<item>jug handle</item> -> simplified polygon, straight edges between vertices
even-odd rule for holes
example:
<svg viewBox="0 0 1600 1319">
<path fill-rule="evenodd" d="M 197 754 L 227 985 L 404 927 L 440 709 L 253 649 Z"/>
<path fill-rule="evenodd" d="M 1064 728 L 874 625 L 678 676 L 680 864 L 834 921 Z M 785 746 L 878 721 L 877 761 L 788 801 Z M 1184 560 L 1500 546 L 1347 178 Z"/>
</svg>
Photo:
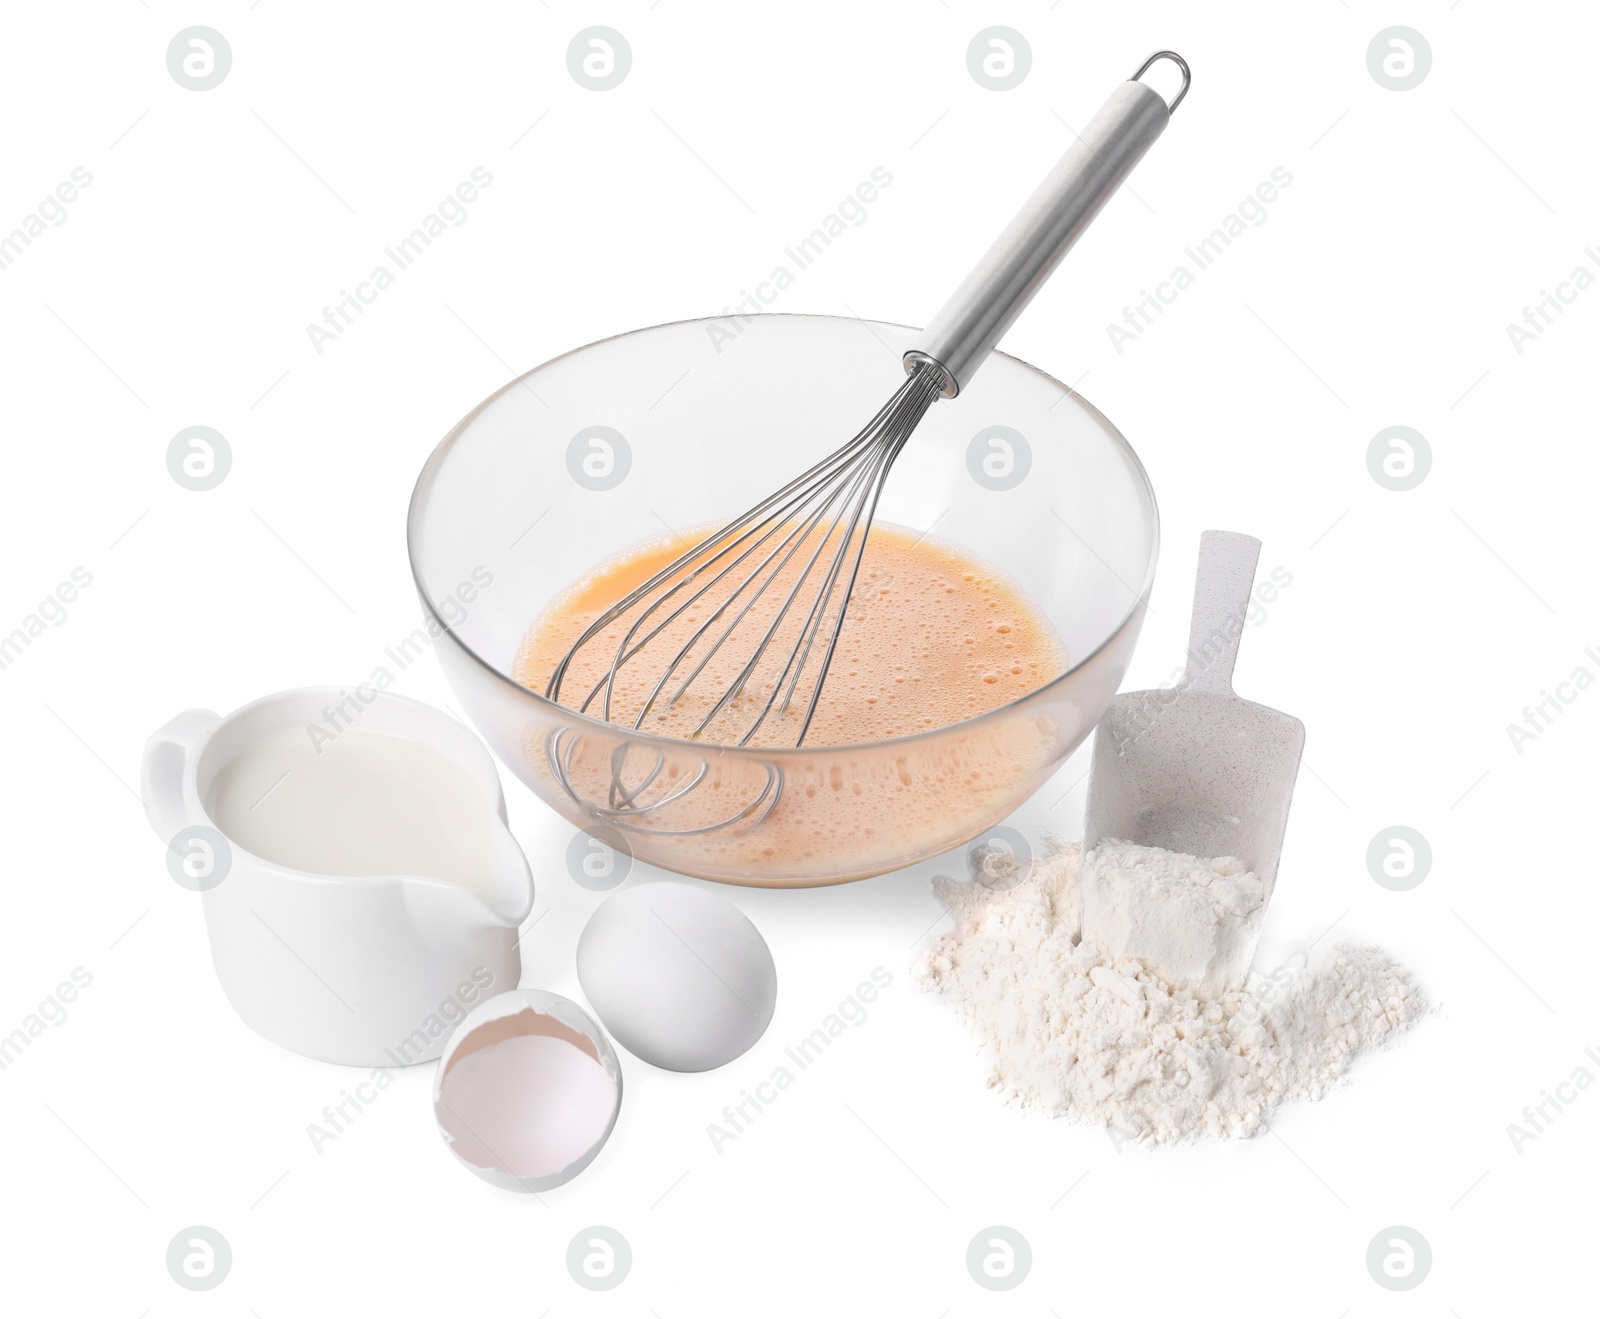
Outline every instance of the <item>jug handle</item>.
<svg viewBox="0 0 1600 1319">
<path fill-rule="evenodd" d="M 141 770 L 140 795 L 150 824 L 163 843 L 169 843 L 180 830 L 190 823 L 183 793 L 185 770 L 193 753 L 221 723 L 219 716 L 209 710 L 192 709 L 181 712 L 150 736 L 145 745 Z"/>
</svg>

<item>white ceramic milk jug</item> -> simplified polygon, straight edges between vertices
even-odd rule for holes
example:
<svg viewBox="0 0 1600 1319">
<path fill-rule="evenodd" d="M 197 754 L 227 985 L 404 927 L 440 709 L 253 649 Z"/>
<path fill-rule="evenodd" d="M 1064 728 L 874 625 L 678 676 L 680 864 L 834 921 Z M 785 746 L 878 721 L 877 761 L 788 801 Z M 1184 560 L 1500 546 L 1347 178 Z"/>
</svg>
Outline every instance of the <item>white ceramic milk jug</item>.
<svg viewBox="0 0 1600 1319">
<path fill-rule="evenodd" d="M 532 907 L 533 891 L 528 863 L 509 831 L 499 779 L 490 755 L 475 735 L 445 714 L 415 700 L 366 688 L 357 695 L 335 688 L 306 688 L 264 697 L 223 718 L 203 709 L 182 712 L 148 739 L 140 791 L 152 826 L 169 851 L 169 870 L 201 892 L 212 957 L 226 997 L 249 1026 L 287 1049 L 317 1059 L 349 1065 L 393 1066 L 437 1059 L 451 1032 L 476 1002 L 519 985 L 518 927 Z M 340 705 L 360 729 L 415 741 L 450 758 L 482 793 L 489 873 L 475 877 L 473 886 L 411 874 L 362 875 L 310 873 L 274 863 L 227 839 L 208 807 L 223 769 L 263 739 L 320 726 Z"/>
</svg>

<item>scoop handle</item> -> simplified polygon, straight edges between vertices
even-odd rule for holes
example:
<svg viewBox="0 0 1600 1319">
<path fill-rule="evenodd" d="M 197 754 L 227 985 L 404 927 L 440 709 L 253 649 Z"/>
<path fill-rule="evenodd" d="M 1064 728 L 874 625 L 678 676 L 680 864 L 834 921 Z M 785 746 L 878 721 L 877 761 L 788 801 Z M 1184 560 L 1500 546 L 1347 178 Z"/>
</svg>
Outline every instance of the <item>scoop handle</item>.
<svg viewBox="0 0 1600 1319">
<path fill-rule="evenodd" d="M 1195 594 L 1184 684 L 1188 690 L 1232 694 L 1231 680 L 1240 641 L 1246 621 L 1261 544 L 1258 539 L 1241 533 L 1216 530 L 1202 532 L 1197 569 Z"/>
<path fill-rule="evenodd" d="M 1160 50 L 1149 57 L 1131 79 L 1121 84 L 902 358 L 909 375 L 922 363 L 936 363 L 944 373 L 946 398 L 955 395 L 964 386 L 1162 131 L 1190 85 L 1188 64 L 1174 52 Z M 1177 63 L 1183 74 L 1182 88 L 1170 104 L 1138 78 L 1162 58 Z"/>
</svg>

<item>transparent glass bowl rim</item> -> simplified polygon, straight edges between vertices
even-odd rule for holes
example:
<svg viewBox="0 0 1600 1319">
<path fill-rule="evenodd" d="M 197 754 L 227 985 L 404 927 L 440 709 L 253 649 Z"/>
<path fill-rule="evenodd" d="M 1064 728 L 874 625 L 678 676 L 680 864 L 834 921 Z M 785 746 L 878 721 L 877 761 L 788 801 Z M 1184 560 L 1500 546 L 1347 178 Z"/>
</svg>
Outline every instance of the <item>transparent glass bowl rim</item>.
<svg viewBox="0 0 1600 1319">
<path fill-rule="evenodd" d="M 999 718 L 1067 682 L 1115 642 L 1136 618 L 1153 583 L 1160 543 L 1159 507 L 1146 469 L 1128 441 L 1100 410 L 1069 386 L 1024 360 L 996 349 L 996 353 L 1067 393 L 1102 426 L 1110 439 L 1119 447 L 1151 504 L 1151 536 L 1149 556 L 1133 604 L 1097 647 L 1049 682 L 1008 703 L 962 721 L 894 738 L 858 744 L 744 746 L 671 737 L 608 722 L 564 706 L 521 684 L 477 653 L 438 612 L 417 561 L 419 532 L 434 477 L 454 446 L 481 412 L 511 388 L 557 362 L 607 343 L 651 331 L 708 323 L 722 318 L 698 317 L 632 329 L 578 346 L 525 371 L 480 402 L 450 430 L 427 458 L 414 487 L 407 515 L 407 552 L 414 583 L 432 621 L 461 651 L 499 682 L 547 709 L 550 716 L 594 733 L 614 737 L 622 735 L 645 746 L 672 752 L 737 754 L 755 759 L 837 756 L 842 751 L 908 747 L 940 740 L 959 730 L 969 730 Z M 824 314 L 776 312 L 761 314 L 763 318 L 850 322 L 860 318 Z M 865 323 L 915 332 L 917 327 L 876 319 Z"/>
</svg>

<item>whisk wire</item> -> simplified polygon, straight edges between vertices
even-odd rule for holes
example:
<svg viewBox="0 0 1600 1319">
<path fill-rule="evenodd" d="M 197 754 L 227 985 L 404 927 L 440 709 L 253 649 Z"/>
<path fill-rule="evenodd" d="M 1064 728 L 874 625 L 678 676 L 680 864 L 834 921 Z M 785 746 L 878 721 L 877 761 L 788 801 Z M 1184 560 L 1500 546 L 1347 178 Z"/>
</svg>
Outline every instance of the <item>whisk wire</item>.
<svg viewBox="0 0 1600 1319">
<path fill-rule="evenodd" d="M 739 695 L 784 622 L 823 550 L 827 547 L 851 498 L 864 481 L 865 474 L 861 472 L 840 487 L 843 497 L 843 507 L 835 514 L 828 530 L 816 544 L 806 564 L 762 639 L 733 682 L 696 728 L 695 735 L 699 736 L 717 714 Z M 739 745 L 747 744 L 764 721 L 771 708 L 773 701 L 794 664 L 796 650 L 792 650 L 783 670 L 777 676 L 761 713 L 740 740 Z M 801 539 L 785 558 L 791 557 L 834 502 L 831 496 L 817 511 L 808 524 Z M 814 602 L 806 620 L 807 624 L 818 605 Z M 802 637 L 806 629 L 802 623 Z M 831 584 L 831 577 L 824 589 Z M 747 613 L 750 605 L 743 612 Z"/>
<path fill-rule="evenodd" d="M 804 524 L 793 524 L 788 520 L 794 507 L 803 507 L 811 498 L 809 492 L 789 502 L 776 517 L 769 519 L 770 527 L 752 546 L 734 560 L 632 649 L 623 654 L 641 622 L 678 589 L 692 581 L 702 569 L 695 570 L 650 607 L 624 638 L 606 681 L 614 678 L 622 663 L 696 602 L 740 563 L 786 525 L 791 525 L 791 530 L 690 637 L 656 683 L 634 723 L 635 729 L 640 728 L 663 687 L 704 634 L 732 607 L 752 581 L 764 571 L 782 553 L 783 558 L 764 582 L 755 591 L 723 634 L 709 649 L 668 702 L 669 707 L 675 704 L 747 614 L 754 603 L 782 571 L 816 523 L 825 514 L 832 496 L 820 502 L 817 509 Z M 751 666 L 731 686 L 730 691 L 736 696 Z M 741 542 L 754 532 L 746 531 L 735 544 Z"/>
<path fill-rule="evenodd" d="M 785 516 L 812 498 L 816 484 L 782 506 L 778 514 L 765 518 L 687 573 L 639 616 L 625 636 L 610 670 L 597 681 L 578 708 L 584 712 L 603 688 L 609 693 L 602 713 L 610 720 L 609 687 L 621 667 L 784 526 Z M 864 430 L 856 438 L 706 540 L 702 541 L 620 600 L 589 626 L 564 656 L 553 675 L 546 694 L 556 700 L 569 661 L 579 649 L 685 565 L 703 556 L 708 546 L 746 525 L 812 476 L 827 469 L 830 477 L 850 461 L 853 450 L 866 442 L 869 432 Z M 749 547 L 636 643 L 632 640 L 640 626 L 680 590 L 694 582 L 715 563 L 735 549 L 764 525 L 769 528 Z M 707 623 L 714 622 L 721 609 Z"/>
<path fill-rule="evenodd" d="M 869 443 L 874 432 L 898 401 L 898 392 L 852 440 L 791 480 L 725 526 L 713 537 L 692 547 L 606 610 L 588 626 L 558 662 L 546 689 L 547 699 L 558 700 L 561 685 L 572 659 L 580 649 L 640 600 L 686 565 L 701 557 L 706 544 L 724 538 L 765 514 L 794 491 L 803 488 L 825 469 L 847 462 L 854 451 Z M 724 549 L 686 577 L 683 584 L 690 582 L 705 568 L 722 556 Z"/>
<path fill-rule="evenodd" d="M 818 693 L 830 667 L 834 649 L 854 587 L 878 495 L 899 446 L 892 443 L 881 448 L 861 470 L 851 494 L 860 492 L 836 552 L 801 631 L 801 640 L 774 688 L 774 696 L 786 675 L 790 678 L 780 713 L 787 711 L 821 629 L 831 610 L 834 618 L 829 640 L 812 694 Z M 843 565 L 848 559 L 851 569 L 837 608 L 832 607 Z M 808 705 L 800 736 L 802 741 L 810 723 L 815 704 Z M 868 512 L 864 523 L 861 517 L 864 509 Z"/>
<path fill-rule="evenodd" d="M 919 366 L 863 428 L 846 443 L 673 560 L 596 617 L 560 659 L 547 685 L 546 696 L 557 701 L 575 655 L 622 621 L 627 623 L 606 666 L 576 708 L 585 713 L 598 698 L 606 722 L 620 718 L 640 730 L 654 709 L 674 709 L 735 635 L 750 630 L 752 612 L 776 584 L 788 582 L 787 591 L 720 693 L 699 716 L 689 738 L 700 739 L 729 713 L 764 667 L 764 698 L 737 734 L 722 740 L 747 746 L 776 710 L 787 715 L 809 666 L 817 668 L 795 743 L 800 746 L 810 728 L 859 576 L 867 538 L 888 471 L 922 416 L 944 389 L 945 377 L 937 364 Z M 624 669 L 667 633 L 667 663 L 648 688 L 637 711 L 617 711 L 614 704 Z M 796 636 L 781 664 L 771 650 L 789 628 Z M 690 611 L 710 605 L 706 618 L 697 621 Z"/>
<path fill-rule="evenodd" d="M 839 604 L 836 617 L 803 720 L 797 744 L 802 742 L 813 720 L 824 682 L 831 668 L 849 601 L 854 593 L 868 534 L 889 469 L 909 438 L 911 431 L 908 427 L 898 438 L 884 457 L 873 482 L 870 505 L 856 545 L 849 576 Z M 924 411 L 943 388 L 943 374 L 933 370 L 931 384 L 934 391 L 923 405 Z M 794 675 L 797 682 L 800 670 Z M 790 700 L 786 695 L 785 708 Z"/>
</svg>

